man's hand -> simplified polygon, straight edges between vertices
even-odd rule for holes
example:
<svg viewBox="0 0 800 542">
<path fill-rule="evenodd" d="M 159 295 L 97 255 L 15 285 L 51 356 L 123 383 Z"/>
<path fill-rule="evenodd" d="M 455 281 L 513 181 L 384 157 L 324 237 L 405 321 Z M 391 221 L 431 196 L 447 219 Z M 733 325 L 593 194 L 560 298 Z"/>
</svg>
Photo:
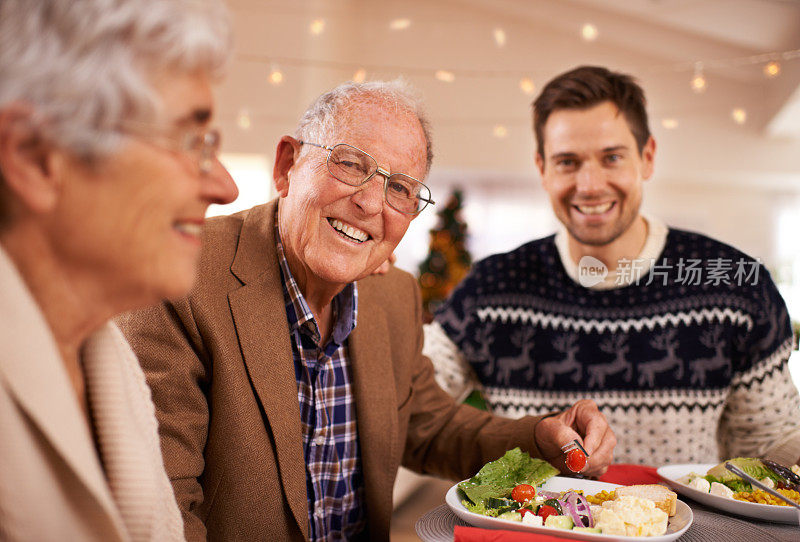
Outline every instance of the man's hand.
<svg viewBox="0 0 800 542">
<path fill-rule="evenodd" d="M 392 264 L 396 261 L 396 257 L 394 253 L 392 253 L 387 260 L 383 262 L 380 266 L 375 269 L 372 274 L 375 275 L 381 275 L 386 274 L 389 270 Z"/>
<path fill-rule="evenodd" d="M 613 460 L 613 450 L 617 440 L 605 417 L 598 409 L 597 405 L 592 400 L 581 400 L 562 413 L 543 419 L 537 424 L 534 437 L 543 457 L 563 472 L 569 473 L 565 463 L 565 454 L 561 451 L 561 447 L 576 439 L 581 442 L 589 456 L 586 466 L 580 473 L 586 476 L 597 477 L 603 475 Z"/>
</svg>

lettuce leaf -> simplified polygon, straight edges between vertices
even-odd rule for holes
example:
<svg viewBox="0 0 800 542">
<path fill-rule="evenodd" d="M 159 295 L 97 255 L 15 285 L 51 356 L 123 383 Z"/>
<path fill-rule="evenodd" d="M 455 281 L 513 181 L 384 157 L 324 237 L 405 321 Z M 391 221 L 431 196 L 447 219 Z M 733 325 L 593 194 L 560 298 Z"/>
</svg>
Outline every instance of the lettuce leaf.
<svg viewBox="0 0 800 542">
<path fill-rule="evenodd" d="M 752 489 L 751 484 L 747 482 L 725 468 L 725 463 L 730 462 L 747 474 L 760 481 L 766 478 L 772 479 L 774 483 L 783 482 L 782 478 L 769 469 L 757 458 L 738 457 L 725 461 L 710 469 L 707 474 L 706 479 L 711 483 L 715 481 L 724 484 L 734 491 L 749 491 Z"/>
<path fill-rule="evenodd" d="M 550 478 L 558 474 L 558 470 L 544 460 L 533 458 L 519 448 L 515 448 L 506 452 L 503 457 L 488 463 L 471 479 L 460 483 L 459 487 L 473 504 L 480 505 L 488 498 L 495 498 L 508 497 L 515 486 L 521 484 L 540 485 Z"/>
</svg>

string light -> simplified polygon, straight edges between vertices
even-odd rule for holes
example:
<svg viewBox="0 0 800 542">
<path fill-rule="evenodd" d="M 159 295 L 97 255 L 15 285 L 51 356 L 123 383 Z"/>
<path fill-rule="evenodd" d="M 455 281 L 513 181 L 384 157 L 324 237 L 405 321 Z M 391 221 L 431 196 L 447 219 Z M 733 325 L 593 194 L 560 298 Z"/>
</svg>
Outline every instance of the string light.
<svg viewBox="0 0 800 542">
<path fill-rule="evenodd" d="M 694 75 L 691 81 L 691 87 L 694 92 L 699 94 L 705 92 L 707 85 L 705 77 L 703 73 L 703 65 L 701 62 L 697 62 L 695 65 Z"/>
<path fill-rule="evenodd" d="M 269 82 L 274 86 L 281 85 L 284 79 L 284 76 L 281 70 L 278 67 L 274 66 L 271 69 L 269 76 Z"/>
<path fill-rule="evenodd" d="M 407 18 L 399 18 L 391 21 L 389 25 L 390 29 L 396 31 L 408 29 L 411 24 L 411 20 Z"/>
<path fill-rule="evenodd" d="M 582 26 L 581 35 L 584 40 L 589 42 L 593 41 L 597 39 L 599 33 L 597 27 L 591 23 L 587 23 Z"/>
<path fill-rule="evenodd" d="M 519 85 L 520 89 L 524 94 L 528 95 L 532 95 L 535 91 L 535 85 L 531 79 L 526 76 L 519 81 Z"/>
<path fill-rule="evenodd" d="M 507 128 L 503 125 L 495 125 L 493 129 L 493 133 L 494 137 L 499 138 L 503 138 L 507 137 L 508 133 L 508 132 Z"/>
<path fill-rule="evenodd" d="M 781 71 L 781 66 L 779 62 L 775 61 L 770 61 L 764 66 L 763 71 L 764 75 L 769 78 L 773 78 L 778 76 Z"/>
<path fill-rule="evenodd" d="M 673 64 L 620 66 L 619 69 L 633 73 L 664 73 L 669 72 L 680 73 L 694 70 L 694 76 L 700 75 L 699 83 L 702 87 L 705 82 L 704 67 L 712 66 L 716 69 L 757 65 L 762 67 L 771 60 L 782 63 L 800 60 L 800 49 L 780 51 L 742 57 L 674 63 Z M 330 69 L 351 72 L 363 67 L 369 72 L 399 72 L 407 75 L 432 76 L 436 70 L 416 66 L 381 64 L 361 65 L 347 61 L 286 57 L 276 58 L 260 54 L 240 53 L 236 56 L 242 60 L 262 64 L 277 62 L 288 65 L 310 68 Z M 455 76 L 478 78 L 510 78 L 518 81 L 524 77 L 530 77 L 530 69 L 458 69 L 449 71 Z M 552 76 L 552 72 L 543 70 L 536 76 L 547 77 Z"/>
<path fill-rule="evenodd" d="M 664 128 L 670 130 L 675 129 L 678 127 L 679 123 L 677 119 L 673 118 L 664 118 L 661 123 Z"/>
<path fill-rule="evenodd" d="M 249 110 L 245 109 L 241 109 L 238 114 L 236 122 L 239 128 L 243 130 L 250 130 L 252 123 L 252 121 Z"/>
<path fill-rule="evenodd" d="M 741 108 L 734 108 L 731 113 L 731 116 L 735 123 L 742 125 L 746 122 L 747 118 L 747 113 L 745 109 Z"/>
<path fill-rule="evenodd" d="M 316 19 L 311 22 L 309 26 L 309 30 L 311 34 L 316 35 L 320 35 L 324 31 L 325 25 L 325 19 Z"/>
<path fill-rule="evenodd" d="M 365 81 L 366 77 L 366 70 L 362 68 L 359 68 L 354 74 L 351 80 L 357 83 L 362 83 Z"/>
<path fill-rule="evenodd" d="M 443 70 L 437 70 L 435 73 L 435 78 L 440 81 L 450 83 L 454 82 L 455 78 L 455 74 L 451 71 Z"/>
<path fill-rule="evenodd" d="M 506 43 L 506 35 L 505 31 L 501 28 L 496 28 L 493 32 L 494 39 L 498 47 L 504 47 Z"/>
</svg>

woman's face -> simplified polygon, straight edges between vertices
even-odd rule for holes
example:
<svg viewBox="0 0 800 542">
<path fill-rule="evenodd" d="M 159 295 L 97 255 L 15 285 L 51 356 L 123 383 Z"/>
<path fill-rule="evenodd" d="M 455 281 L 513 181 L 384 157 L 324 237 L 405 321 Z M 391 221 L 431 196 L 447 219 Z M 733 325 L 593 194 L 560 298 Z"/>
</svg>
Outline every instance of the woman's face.
<svg viewBox="0 0 800 542">
<path fill-rule="evenodd" d="M 75 159 L 65 159 L 61 191 L 55 211 L 49 218 L 54 247 L 65 270 L 77 279 L 86 278 L 95 281 L 99 298 L 106 295 L 114 304 L 130 308 L 184 295 L 193 284 L 200 247 L 200 236 L 206 210 L 210 203 L 228 203 L 236 198 L 238 191 L 229 174 L 214 156 L 206 165 L 209 173 L 200 172 L 199 156 L 181 149 L 180 144 L 189 135 L 200 135 L 207 129 L 212 113 L 212 97 L 208 76 L 198 73 L 185 74 L 163 73 L 153 79 L 163 105 L 159 121 L 152 126 L 136 125 L 118 152 L 90 166 Z"/>
</svg>

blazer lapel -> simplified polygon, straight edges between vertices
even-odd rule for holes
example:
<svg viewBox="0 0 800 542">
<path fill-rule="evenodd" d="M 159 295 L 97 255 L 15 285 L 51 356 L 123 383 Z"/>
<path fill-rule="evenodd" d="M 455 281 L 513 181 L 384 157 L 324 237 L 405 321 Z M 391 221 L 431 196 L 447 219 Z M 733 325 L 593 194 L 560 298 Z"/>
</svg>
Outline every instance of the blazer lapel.
<svg viewBox="0 0 800 542">
<path fill-rule="evenodd" d="M 393 455 L 398 448 L 397 421 L 397 400 L 395 386 L 389 385 L 394 378 L 390 345 L 388 337 L 390 332 L 386 318 L 378 303 L 371 303 L 366 291 L 359 288 L 358 324 L 349 337 L 349 344 L 354 384 L 354 393 L 362 463 L 368 509 L 372 511 L 371 516 L 378 510 L 378 516 L 391 513 L 392 507 L 391 501 L 394 466 L 390 461 L 399 462 Z"/>
<path fill-rule="evenodd" d="M 306 492 L 306 477 L 299 407 L 289 334 L 275 244 L 274 227 L 276 205 L 274 201 L 250 212 L 245 220 L 236 254 L 231 270 L 245 285 L 230 293 L 228 298 L 244 360 L 252 385 L 266 415 L 274 440 L 280 475 L 286 499 L 303 534 L 308 538 L 308 506 Z"/>
<path fill-rule="evenodd" d="M 0 248 L 0 282 L 4 285 L 0 292 L 0 343 L 5 348 L 0 360 L 0 377 L 20 405 L 79 480 L 86 486 L 122 539 L 125 529 L 108 487 L 94 446 L 91 433 L 69 383 L 69 379 L 48 326 L 38 307 L 4 251 Z"/>
</svg>

